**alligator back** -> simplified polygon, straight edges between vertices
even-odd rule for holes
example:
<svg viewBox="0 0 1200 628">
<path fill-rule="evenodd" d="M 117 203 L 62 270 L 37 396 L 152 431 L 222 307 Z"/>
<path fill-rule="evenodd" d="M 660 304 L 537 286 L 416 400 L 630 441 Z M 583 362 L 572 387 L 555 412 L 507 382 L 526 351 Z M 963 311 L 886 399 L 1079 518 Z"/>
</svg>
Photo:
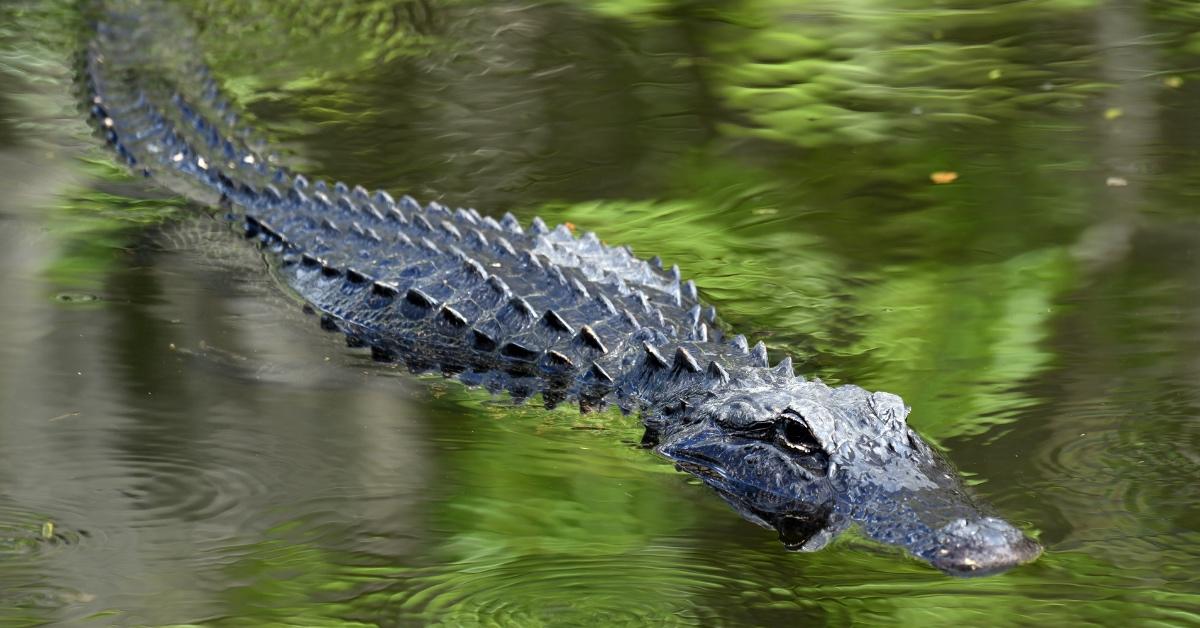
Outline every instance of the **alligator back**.
<svg viewBox="0 0 1200 628">
<path fill-rule="evenodd" d="M 320 316 L 323 327 L 344 332 L 350 345 L 369 347 L 376 360 L 402 360 L 415 370 L 438 370 L 495 391 L 506 389 L 519 399 L 541 392 L 550 406 L 571 397 L 588 409 L 615 398 L 626 411 L 653 404 L 699 386 L 724 384 L 731 370 L 767 366 L 764 346 L 751 351 L 741 336 L 724 343 L 713 308 L 701 305 L 693 281 L 681 282 L 678 267 L 665 272 L 657 260 L 641 261 L 626 248 L 607 247 L 591 232 L 577 239 L 565 225 L 551 230 L 538 218 L 525 230 L 510 213 L 498 221 L 470 209 L 453 209 L 345 184 L 311 180 L 281 165 L 236 113 L 203 62 L 189 22 L 168 6 L 136 4 L 128 14 L 109 4 L 95 14 L 95 34 L 85 47 L 80 74 L 90 117 L 113 149 L 131 168 L 200 203 L 217 203 L 275 258 L 280 275 Z"/>
<path fill-rule="evenodd" d="M 575 399 L 585 411 L 614 400 L 624 411 L 641 410 L 648 445 L 709 485 L 750 521 L 776 529 L 787 548 L 813 551 L 854 522 L 871 538 L 902 547 L 951 574 L 990 574 L 1037 557 L 1041 546 L 973 502 L 952 468 L 905 423 L 908 409 L 896 395 L 847 386 L 833 388 L 795 376 L 789 358 L 769 369 L 764 345 L 750 349 L 742 335 L 726 341 L 716 324 L 716 311 L 700 302 L 693 282 L 681 282 L 678 269 L 636 259 L 628 250 L 606 247 L 591 233 L 577 239 L 565 226 L 550 230 L 537 218 L 525 229 L 510 214 L 497 221 L 470 209 L 453 209 L 339 183 L 315 182 L 283 166 L 243 124 L 202 61 L 188 22 L 168 6 L 143 0 L 114 0 L 98 5 L 81 59 L 80 82 L 90 118 L 117 155 L 134 170 L 195 201 L 223 207 L 228 217 L 270 254 L 276 272 L 318 314 L 324 328 L 341 331 L 352 346 L 369 347 L 376 360 L 402 360 L 413 370 L 436 370 L 521 400 L 540 393 L 548 406 Z"/>
</svg>

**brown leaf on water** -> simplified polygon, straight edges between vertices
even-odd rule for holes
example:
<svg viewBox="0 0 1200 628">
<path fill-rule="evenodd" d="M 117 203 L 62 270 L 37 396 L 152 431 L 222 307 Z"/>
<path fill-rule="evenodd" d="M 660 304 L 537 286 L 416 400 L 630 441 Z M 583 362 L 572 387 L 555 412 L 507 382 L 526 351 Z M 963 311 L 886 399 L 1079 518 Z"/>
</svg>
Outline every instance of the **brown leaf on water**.
<svg viewBox="0 0 1200 628">
<path fill-rule="evenodd" d="M 930 174 L 930 180 L 935 184 L 942 185 L 951 183 L 957 180 L 959 176 L 957 172 L 951 171 L 937 171 Z"/>
</svg>

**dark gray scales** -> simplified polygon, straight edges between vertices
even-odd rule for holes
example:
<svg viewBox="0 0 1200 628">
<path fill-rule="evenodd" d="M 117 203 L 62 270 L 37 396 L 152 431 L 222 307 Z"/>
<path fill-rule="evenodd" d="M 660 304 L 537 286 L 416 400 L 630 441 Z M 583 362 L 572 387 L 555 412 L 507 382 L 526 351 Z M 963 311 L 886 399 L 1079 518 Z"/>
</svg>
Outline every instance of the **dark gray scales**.
<svg viewBox="0 0 1200 628">
<path fill-rule="evenodd" d="M 124 164 L 187 198 L 222 207 L 248 238 L 270 253 L 276 273 L 319 315 L 322 327 L 344 333 L 350 345 L 368 347 L 376 360 L 405 362 L 413 371 L 438 370 L 464 382 L 524 399 L 540 393 L 548 406 L 571 400 L 587 412 L 613 402 L 625 411 L 639 411 L 646 428 L 645 444 L 712 487 L 745 518 L 778 531 L 788 549 L 815 551 L 852 524 L 876 540 L 902 547 L 950 574 L 973 575 L 997 572 L 1036 557 L 1040 546 L 969 498 L 953 468 L 904 423 L 909 410 L 897 396 L 849 386 L 834 388 L 795 375 L 789 357 L 770 368 L 765 344 L 750 346 L 741 334 L 725 339 L 714 308 L 702 303 L 695 284 L 656 259 L 644 262 L 626 248 L 605 246 L 592 232 L 577 237 L 563 225 L 552 229 L 536 217 L 526 229 L 509 213 L 496 220 L 471 209 L 456 209 L 341 183 L 310 179 L 283 166 L 241 119 L 205 66 L 188 21 L 174 9 L 153 2 L 98 2 L 92 32 L 81 53 L 79 83 L 88 113 L 99 134 Z"/>
</svg>

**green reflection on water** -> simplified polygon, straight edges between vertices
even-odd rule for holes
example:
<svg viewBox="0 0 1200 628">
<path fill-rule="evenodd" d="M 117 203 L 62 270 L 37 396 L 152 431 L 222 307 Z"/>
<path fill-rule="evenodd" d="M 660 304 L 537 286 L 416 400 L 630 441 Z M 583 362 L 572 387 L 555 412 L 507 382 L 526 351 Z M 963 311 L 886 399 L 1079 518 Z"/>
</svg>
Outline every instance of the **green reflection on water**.
<svg viewBox="0 0 1200 628">
<path fill-rule="evenodd" d="M 1198 13 L 1192 4 L 1162 1 L 1139 5 L 1076 0 L 1022 2 L 748 1 L 719 3 L 621 0 L 529 6 L 467 2 L 193 2 L 214 65 L 230 91 L 298 161 L 318 173 L 562 221 L 681 266 L 721 310 L 726 326 L 766 341 L 776 358 L 792 354 L 803 373 L 900 393 L 914 406 L 913 425 L 946 448 L 1004 514 L 1038 528 L 1049 552 L 1036 564 L 987 581 L 955 581 L 849 534 L 818 555 L 787 555 L 771 535 L 740 520 L 710 492 L 635 446 L 641 435 L 635 418 L 511 407 L 450 385 L 421 384 L 423 438 L 392 446 L 431 452 L 417 514 L 391 519 L 358 515 L 362 501 L 386 501 L 346 478 L 339 499 L 312 507 L 303 491 L 236 505 L 235 538 L 191 549 L 178 568 L 206 584 L 178 594 L 204 611 L 163 615 L 162 623 L 350 625 L 380 623 L 557 625 L 611 623 L 762 624 L 807 622 L 953 625 L 1127 621 L 1196 622 L 1197 511 L 1196 277 L 1188 251 L 1196 247 Z M 55 251 L 34 277 L 51 288 L 104 292 L 120 281 L 147 229 L 180 213 L 179 203 L 152 201 L 104 158 L 74 168 L 93 188 L 65 190 L 43 220 Z M 50 142 L 52 126 L 32 110 L 65 111 L 73 6 L 50 2 L 0 6 L 0 72 L 51 88 L 2 91 L 0 141 Z M 103 617 L 146 617 L 155 588 L 128 581 L 122 594 L 94 601 L 50 593 L 0 614 L 25 624 L 82 607 Z M 353 418 L 328 412 L 339 427 L 314 431 L 292 455 L 323 459 L 327 442 L 353 433 Z M 271 398 L 275 383 L 238 380 L 241 399 L 269 398 L 260 412 L 290 419 L 285 393 Z M 0 567 L 0 581 L 40 583 L 58 570 L 34 557 Z M 222 442 L 202 428 L 222 416 L 217 405 L 197 416 L 194 460 Z M 97 310 L 120 317 L 126 343 L 144 336 L 136 315 L 103 303 Z M 367 551 L 378 539 L 412 541 L 392 551 Z M 930 183 L 937 170 L 959 174 L 949 186 Z M 158 365 L 121 363 L 123 370 L 157 373 Z M 199 298 L 224 298 L 211 286 L 196 285 Z M 0 466 L 0 480 L 32 471 Z M 81 126 L 60 131 L 83 145 Z M 162 548 L 124 550 L 150 559 Z"/>
<path fill-rule="evenodd" d="M 54 209 L 47 227 L 54 236 L 59 253 L 45 269 L 47 279 L 61 288 L 75 290 L 100 290 L 112 271 L 127 262 L 129 251 L 137 236 L 177 215 L 187 205 L 181 201 L 139 200 L 96 191 L 85 191 L 67 200 L 59 207 Z"/>
</svg>

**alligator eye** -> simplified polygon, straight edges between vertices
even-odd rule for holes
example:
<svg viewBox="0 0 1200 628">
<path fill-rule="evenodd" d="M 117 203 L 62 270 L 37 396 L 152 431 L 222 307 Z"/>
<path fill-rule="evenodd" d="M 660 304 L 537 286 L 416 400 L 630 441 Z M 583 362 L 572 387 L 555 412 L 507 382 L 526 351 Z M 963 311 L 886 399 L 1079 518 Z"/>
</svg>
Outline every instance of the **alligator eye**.
<svg viewBox="0 0 1200 628">
<path fill-rule="evenodd" d="M 822 450 L 820 443 L 804 423 L 797 418 L 786 414 L 781 417 L 778 427 L 779 438 L 788 447 L 804 454 L 810 454 Z"/>
</svg>

